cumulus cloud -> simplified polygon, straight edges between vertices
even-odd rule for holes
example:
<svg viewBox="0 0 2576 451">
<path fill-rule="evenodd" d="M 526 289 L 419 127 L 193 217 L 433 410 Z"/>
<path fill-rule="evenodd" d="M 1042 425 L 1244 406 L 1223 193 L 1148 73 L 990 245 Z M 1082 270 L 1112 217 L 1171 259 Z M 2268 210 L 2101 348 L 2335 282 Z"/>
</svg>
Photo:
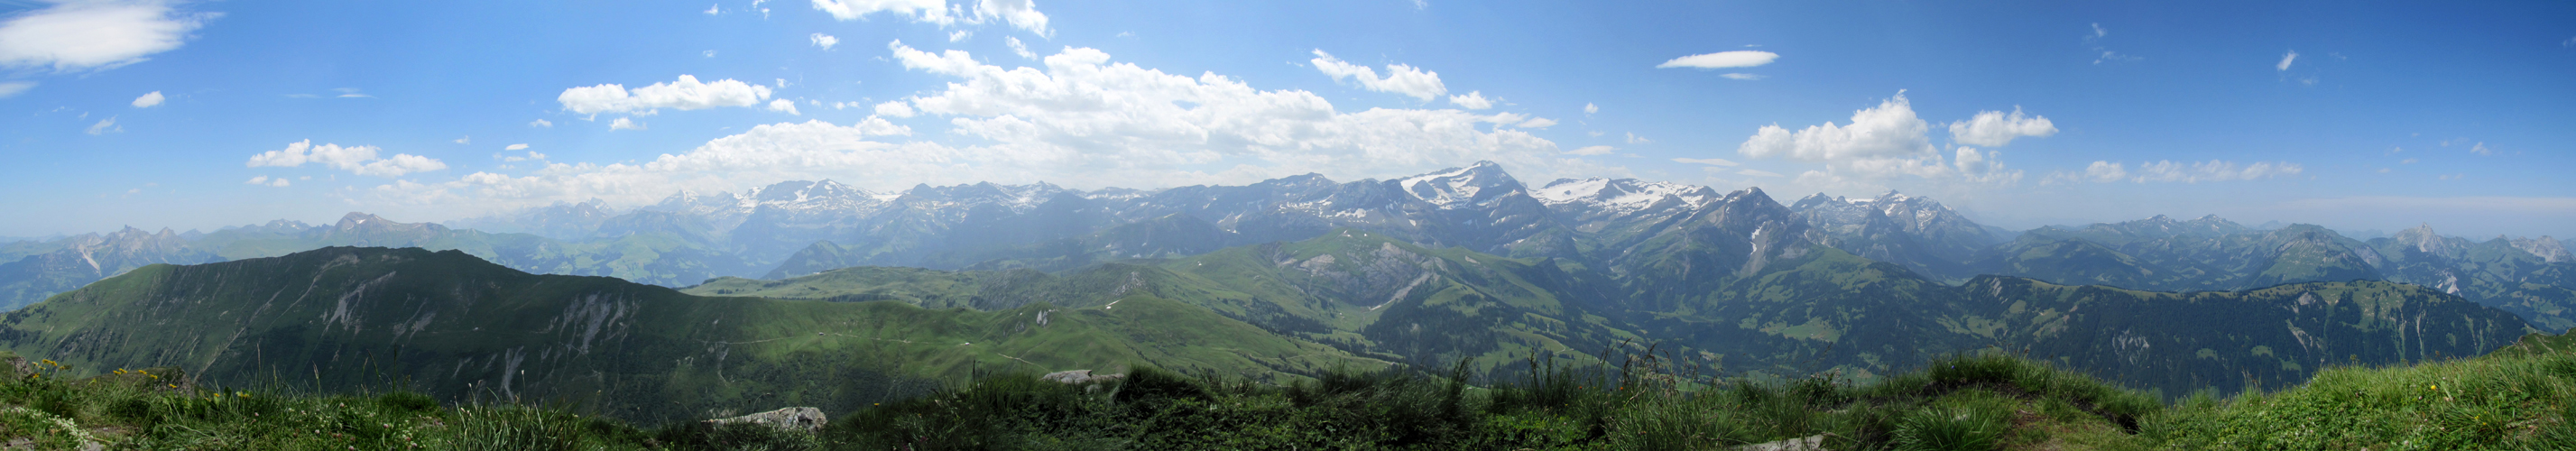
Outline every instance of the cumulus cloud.
<svg viewBox="0 0 2576 451">
<path fill-rule="evenodd" d="M 641 123 L 633 121 L 629 118 L 620 117 L 613 120 L 610 125 L 610 130 L 645 130 L 646 126 Z"/>
<path fill-rule="evenodd" d="M 1524 128 L 1544 129 L 1558 124 L 1559 122 L 1551 119 L 1543 118 L 1532 118 L 1514 125 L 1515 127 Z"/>
<path fill-rule="evenodd" d="M 537 128 L 552 128 L 553 123 L 544 119 L 538 119 L 528 123 L 529 126 Z"/>
<path fill-rule="evenodd" d="M 1754 136 L 1739 146 L 1738 153 L 1753 158 L 1785 158 L 1798 161 L 1825 162 L 1873 158 L 1911 157 L 1933 152 L 1934 148 L 1925 135 L 1930 125 L 1918 117 L 1910 107 L 1910 102 L 1900 93 L 1875 107 L 1856 111 L 1848 125 L 1837 125 L 1830 122 L 1793 132 L 1776 125 L 1760 127 Z"/>
<path fill-rule="evenodd" d="M 1709 69 L 1762 66 L 1775 61 L 1779 55 L 1770 51 L 1738 50 L 1685 56 L 1671 59 L 1655 67 L 1660 68 L 1688 68 Z"/>
<path fill-rule="evenodd" d="M 522 150 L 529 148 L 529 144 L 522 143 L 520 144 L 514 144 L 505 146 L 505 150 L 509 151 L 513 151 Z"/>
<path fill-rule="evenodd" d="M 30 89 L 37 84 L 33 82 L 16 82 L 0 82 L 0 98 L 6 98 L 14 96 Z"/>
<path fill-rule="evenodd" d="M 809 36 L 811 43 L 815 46 L 828 51 L 838 44 L 839 40 L 833 36 L 820 33 L 814 33 Z"/>
<path fill-rule="evenodd" d="M 1599 108 L 1594 103 L 1588 103 L 1584 106 L 1583 111 L 1588 115 L 1593 114 L 1598 112 Z"/>
<path fill-rule="evenodd" d="M 777 99 L 772 101 L 767 105 L 767 110 L 771 111 L 784 112 L 794 115 L 801 115 L 793 101 L 785 99 Z"/>
<path fill-rule="evenodd" d="M 1594 145 L 1575 149 L 1567 152 L 1568 154 L 1579 155 L 1601 155 L 1608 154 L 1616 150 L 1615 147 L 1603 145 Z"/>
<path fill-rule="evenodd" d="M 1364 88 L 1371 91 L 1396 93 L 1427 101 L 1446 93 L 1445 87 L 1435 72 L 1423 71 L 1404 64 L 1390 64 L 1386 66 L 1388 74 L 1381 79 L 1374 69 L 1345 62 L 1317 48 L 1312 54 L 1318 56 L 1310 61 L 1315 68 L 1338 81 L 1353 79 Z"/>
<path fill-rule="evenodd" d="M 1036 59 L 1037 55 L 1026 47 L 1024 43 L 1015 37 L 1006 37 L 1006 46 L 1016 54 L 1023 58 L 1032 59 Z"/>
<path fill-rule="evenodd" d="M 959 42 L 972 36 L 972 32 L 968 30 L 959 30 L 953 32 L 948 35 L 949 42 Z"/>
<path fill-rule="evenodd" d="M 515 162 L 535 160 L 543 160 L 547 159 L 547 155 L 529 150 L 524 156 L 495 154 L 496 157 L 506 162 Z M 524 149 L 524 147 L 514 146 L 515 148 L 508 150 L 513 150 Z"/>
<path fill-rule="evenodd" d="M 907 18 L 915 22 L 936 24 L 944 27 L 962 22 L 973 24 L 1000 22 L 1045 37 L 1051 37 L 1053 33 L 1047 16 L 1036 9 L 1030 0 L 979 0 L 970 10 L 954 9 L 943 0 L 812 0 L 813 7 L 841 21 L 856 20 L 875 13 L 884 12 Z M 963 37 L 952 37 L 953 42 Z"/>
<path fill-rule="evenodd" d="M 165 96 L 158 91 L 154 91 L 140 96 L 131 102 L 131 105 L 136 108 L 148 108 L 160 105 L 165 101 Z"/>
<path fill-rule="evenodd" d="M 289 180 L 283 177 L 272 178 L 263 175 L 257 176 L 245 182 L 245 184 L 254 185 L 278 187 L 286 187 L 291 184 Z"/>
<path fill-rule="evenodd" d="M 720 107 L 745 107 L 757 105 L 770 96 L 773 90 L 769 87 L 726 79 L 704 84 L 692 75 L 680 75 L 675 82 L 658 83 L 629 91 L 619 84 L 607 84 L 567 89 L 558 96 L 558 101 L 566 110 L 581 114 L 638 112 L 652 114 L 662 108 L 690 110 Z"/>
<path fill-rule="evenodd" d="M 2299 56 L 2295 49 L 2286 53 L 2284 57 L 2276 64 L 2276 71 L 2285 71 L 2292 67 L 2294 60 Z"/>
<path fill-rule="evenodd" d="M 2118 181 L 2128 176 L 2123 164 L 2097 160 L 2089 165 L 2085 173 L 2086 177 L 2096 182 L 2103 183 Z"/>
<path fill-rule="evenodd" d="M 1466 109 L 1473 110 L 1480 110 L 1492 108 L 1493 103 L 1481 95 L 1480 91 L 1471 91 L 1470 94 L 1450 96 L 1448 100 L 1452 103 Z"/>
<path fill-rule="evenodd" d="M 1928 138 L 1930 123 L 1918 117 L 1901 91 L 1877 106 L 1856 111 L 1848 124 L 1840 125 L 1830 122 L 1794 131 L 1775 125 L 1764 126 L 1738 147 L 1737 154 L 1756 159 L 1777 159 L 1824 164 L 1824 169 L 1801 174 L 1799 182 L 1820 185 L 1841 185 L 1858 181 L 1890 179 L 1907 175 L 1936 180 L 2010 184 L 2020 180 L 2023 171 L 2006 169 L 1996 152 L 1962 147 L 1948 162 Z"/>
<path fill-rule="evenodd" d="M 1973 145 L 1995 147 L 2003 146 L 2019 136 L 2044 137 L 2052 135 L 2058 131 L 2048 119 L 2038 116 L 2025 116 L 2017 106 L 2010 115 L 1997 111 L 1983 111 L 1966 121 L 1952 122 L 1949 127 L 1954 142 Z"/>
<path fill-rule="evenodd" d="M 448 167 L 439 160 L 408 154 L 397 154 L 388 158 L 378 158 L 379 148 L 372 146 L 355 146 L 345 147 L 334 144 L 312 145 L 309 140 L 289 144 L 286 148 L 254 155 L 245 163 L 245 167 L 298 167 L 308 163 L 312 163 L 361 175 L 394 177 L 410 173 L 440 170 Z"/>
<path fill-rule="evenodd" d="M 906 103 L 899 101 L 890 101 L 877 104 L 873 107 L 873 112 L 877 115 L 882 116 L 902 118 L 908 118 L 914 116 L 917 112 Z"/>
<path fill-rule="evenodd" d="M 140 0 L 136 1 L 67 1 L 24 13 L 0 23 L 0 67 L 45 68 L 60 72 L 110 69 L 147 60 L 150 55 L 177 49 L 182 46 L 190 33 L 220 15 L 211 13 L 188 13 L 175 10 L 167 1 Z"/>
<path fill-rule="evenodd" d="M 1491 159 L 1527 177 L 1618 176 L 1627 171 L 1566 154 L 1557 144 L 1505 125 L 1534 119 L 1512 114 L 1481 115 L 1458 109 L 1374 109 L 1343 113 L 1318 94 L 1295 90 L 1260 90 L 1239 79 L 1216 74 L 1178 75 L 1114 61 L 1099 49 L 1071 48 L 1043 57 L 1039 66 L 1009 68 L 984 64 L 962 50 L 922 51 L 894 42 L 889 58 L 905 68 L 951 79 L 944 87 L 902 101 L 914 114 L 941 117 L 940 137 L 954 137 L 965 145 L 909 139 L 913 130 L 874 116 L 850 125 L 817 121 L 765 125 L 641 164 L 549 164 L 526 175 L 476 173 L 446 183 L 391 183 L 363 193 L 378 201 L 482 209 L 512 208 L 596 197 L 619 203 L 648 203 L 682 189 L 711 192 L 799 179 L 829 178 L 873 189 L 899 189 L 915 184 L 1052 182 L 1077 187 L 1117 186 L 1151 188 L 1196 184 L 1238 184 L 1310 172 L 1325 172 L 1338 179 L 1388 178 Z"/>
<path fill-rule="evenodd" d="M 123 132 L 121 126 L 116 125 L 116 117 L 112 117 L 108 118 L 96 123 L 85 130 L 86 133 L 92 135 L 101 135 L 107 133 Z"/>
<path fill-rule="evenodd" d="M 2493 155 L 2494 151 L 2484 146 L 2482 142 L 2477 142 L 2470 150 L 2470 152 L 2480 155 Z"/>
<path fill-rule="evenodd" d="M 1653 142 L 1652 140 L 1642 137 L 1631 132 L 1625 134 L 1625 142 L 1631 144 L 1648 144 Z"/>
</svg>

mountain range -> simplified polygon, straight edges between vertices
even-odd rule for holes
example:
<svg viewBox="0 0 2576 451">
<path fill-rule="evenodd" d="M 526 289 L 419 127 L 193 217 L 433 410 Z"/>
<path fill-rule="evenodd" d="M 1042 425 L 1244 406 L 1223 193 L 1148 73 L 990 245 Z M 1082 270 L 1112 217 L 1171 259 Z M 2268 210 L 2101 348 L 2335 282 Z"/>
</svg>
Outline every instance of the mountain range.
<svg viewBox="0 0 2576 451">
<path fill-rule="evenodd" d="M 2419 228 L 2364 242 L 2312 224 L 2247 227 L 2213 216 L 2032 229 L 2018 234 L 1976 223 L 1932 199 L 1891 192 L 1866 200 L 1812 194 L 1785 205 L 1758 188 L 1733 191 L 1629 179 L 1562 179 L 1531 188 L 1488 162 L 1406 178 L 1338 182 L 1311 173 L 1248 185 L 1081 191 L 1049 185 L 972 184 L 877 193 L 828 181 L 779 183 L 742 193 L 682 194 L 627 212 L 588 201 L 448 224 L 404 223 L 355 212 L 328 226 L 284 221 L 198 233 L 128 231 L 0 245 L 0 289 L 15 306 L 52 299 L 9 316 L 2 341 L 22 352 L 133 367 L 178 364 L 228 379 L 399 351 L 407 377 L 438 381 L 455 397 L 524 381 L 502 373 L 465 373 L 462 368 L 536 356 L 556 376 L 592 372 L 590 383 L 547 378 L 535 392 L 638 390 L 699 375 L 656 362 L 716 358 L 715 368 L 787 374 L 793 349 L 760 348 L 734 364 L 731 343 L 779 339 L 778 316 L 726 321 L 701 308 L 832 309 L 845 325 L 910 319 L 980 324 L 1150 308 L 1167 322 L 1088 323 L 1113 331 L 1024 338 L 1030 327 L 940 329 L 931 336 L 1026 345 L 993 354 L 924 348 L 877 355 L 870 381 L 942 381 L 987 366 L 1056 369 L 1127 364 L 1206 368 L 1267 380 L 1315 373 L 1326 360 L 1439 367 L 1458 360 L 1494 372 L 1538 352 L 1577 357 L 1652 342 L 1736 374 L 1784 378 L 1826 371 L 1867 379 L 1945 353 L 2011 348 L 2168 393 L 2295 380 L 2329 365 L 2395 363 L 2481 353 L 2530 330 L 2559 331 L 2576 324 L 2576 260 L 2553 238 L 2469 241 Z M 668 323 L 676 335 L 588 361 L 563 324 L 516 324 L 517 316 L 568 318 L 603 307 L 737 324 Z M 508 333 L 433 346 L 405 330 L 446 326 L 426 313 L 507 326 Z M 142 342 L 148 324 L 229 341 Z M 276 363 L 221 363 L 223 354 L 273 355 L 271 345 L 293 350 Z M 1081 347 L 1029 358 L 1040 345 Z M 396 306 L 356 321 L 365 304 Z"/>
</svg>

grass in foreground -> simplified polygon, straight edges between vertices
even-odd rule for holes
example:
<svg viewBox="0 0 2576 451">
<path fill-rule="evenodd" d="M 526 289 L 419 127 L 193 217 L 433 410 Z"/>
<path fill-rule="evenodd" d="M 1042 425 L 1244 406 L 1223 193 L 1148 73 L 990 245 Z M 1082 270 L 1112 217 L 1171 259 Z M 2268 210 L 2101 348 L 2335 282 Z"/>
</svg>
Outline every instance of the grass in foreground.
<svg viewBox="0 0 2576 451">
<path fill-rule="evenodd" d="M 1866 386 L 1828 377 L 1772 383 L 1691 379 L 1649 355 L 1617 368 L 1568 368 L 1533 359 L 1526 373 L 1477 385 L 1462 368 L 1436 374 L 1403 371 L 1337 372 L 1284 387 L 1138 367 L 1120 381 L 1077 385 L 1049 382 L 1027 375 L 984 377 L 968 386 L 837 416 L 819 435 L 748 425 L 709 427 L 690 422 L 647 429 L 558 407 L 511 405 L 444 406 L 423 395 L 399 391 L 368 396 L 313 396 L 198 388 L 175 382 L 175 370 L 116 371 L 84 380 L 58 380 L 68 369 L 40 361 L 0 385 L 0 447 L 50 449 L 536 449 L 900 449 L 1729 449 L 1787 441 L 1809 442 L 1836 450 L 2153 449 L 2576 449 L 2576 339 L 2536 335 L 2486 357 L 2405 367 L 2331 369 L 2297 389 L 2219 399 L 2204 392 L 2168 407 L 2158 394 L 2128 390 L 2041 362 L 2004 355 L 1952 356 Z"/>
</svg>

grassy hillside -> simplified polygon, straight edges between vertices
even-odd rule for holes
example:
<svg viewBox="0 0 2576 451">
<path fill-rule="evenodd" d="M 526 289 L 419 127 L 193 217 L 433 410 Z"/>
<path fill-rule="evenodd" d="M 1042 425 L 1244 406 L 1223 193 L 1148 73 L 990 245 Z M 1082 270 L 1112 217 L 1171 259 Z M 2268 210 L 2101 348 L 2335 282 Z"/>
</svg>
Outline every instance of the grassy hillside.
<svg viewBox="0 0 2576 451">
<path fill-rule="evenodd" d="M 1036 303 L 998 310 L 928 309 L 898 302 L 845 303 L 700 296 L 603 277 L 533 275 L 494 265 L 460 252 L 370 248 L 330 248 L 287 256 L 194 266 L 150 266 L 73 291 L 0 319 L 0 342 L 20 353 L 49 356 L 79 368 L 180 367 L 214 384 L 290 383 L 329 391 L 401 382 L 440 399 L 496 398 L 597 400 L 609 414 L 652 420 L 791 405 L 843 408 L 883 400 L 943 381 L 962 380 L 977 372 L 1123 368 L 1130 365 L 1218 369 L 1253 380 L 1278 381 L 1340 365 L 1376 365 L 1328 347 L 1287 340 L 1201 309 L 1139 293 L 1086 309 Z"/>
</svg>

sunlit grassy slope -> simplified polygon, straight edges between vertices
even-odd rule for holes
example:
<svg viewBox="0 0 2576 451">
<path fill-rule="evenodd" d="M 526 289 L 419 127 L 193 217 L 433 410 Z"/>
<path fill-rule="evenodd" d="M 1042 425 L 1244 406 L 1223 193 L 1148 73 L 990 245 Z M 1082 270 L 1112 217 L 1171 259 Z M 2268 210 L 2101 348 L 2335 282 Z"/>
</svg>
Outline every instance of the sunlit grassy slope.
<svg viewBox="0 0 2576 451">
<path fill-rule="evenodd" d="M 283 257 L 193 266 L 150 266 L 63 295 L 0 319 L 0 339 L 20 353 L 49 356 L 80 368 L 175 366 L 219 384 L 271 383 L 335 390 L 400 383 L 445 400 L 479 397 L 598 400 L 607 412 L 653 420 L 793 405 L 846 408 L 965 378 L 976 372 L 1110 369 L 1133 365 L 1215 369 L 1261 381 L 1319 372 L 1332 364 L 1378 365 L 1332 348 L 1288 340 L 1207 311 L 1140 293 L 1111 300 L 1117 304 L 1068 309 L 1039 302 L 1001 310 L 932 309 L 896 302 L 845 303 L 700 296 L 608 278 L 525 274 L 457 252 L 370 248 L 332 248 Z"/>
</svg>

